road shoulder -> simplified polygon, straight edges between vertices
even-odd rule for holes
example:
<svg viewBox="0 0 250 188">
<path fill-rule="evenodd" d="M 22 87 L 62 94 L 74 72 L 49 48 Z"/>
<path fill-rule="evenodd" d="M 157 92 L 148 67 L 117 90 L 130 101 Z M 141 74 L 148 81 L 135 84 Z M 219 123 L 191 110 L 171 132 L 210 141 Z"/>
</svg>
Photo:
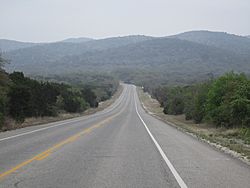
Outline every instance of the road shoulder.
<svg viewBox="0 0 250 188">
<path fill-rule="evenodd" d="M 250 165 L 250 145 L 246 144 L 240 140 L 236 139 L 232 136 L 234 132 L 231 130 L 223 130 L 214 128 L 214 127 L 202 124 L 195 124 L 191 122 L 193 121 L 188 121 L 182 116 L 167 115 L 163 113 L 163 109 L 160 105 L 157 100 L 153 99 L 148 93 L 144 93 L 142 89 L 137 87 L 138 95 L 143 108 L 147 113 L 164 122 L 176 128 L 181 131 L 186 133 L 199 140 L 206 143 L 215 148 L 238 159 L 247 164 Z M 224 136 L 230 133 L 230 137 Z"/>
</svg>

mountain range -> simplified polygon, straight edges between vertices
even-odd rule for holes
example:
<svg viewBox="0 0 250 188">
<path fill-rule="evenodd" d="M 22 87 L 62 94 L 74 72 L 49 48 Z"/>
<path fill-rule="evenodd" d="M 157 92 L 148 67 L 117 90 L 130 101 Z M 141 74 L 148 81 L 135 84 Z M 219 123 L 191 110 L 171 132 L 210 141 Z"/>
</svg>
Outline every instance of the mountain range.
<svg viewBox="0 0 250 188">
<path fill-rule="evenodd" d="M 22 43 L 16 42 L 15 46 L 11 40 L 11 45 L 0 40 L 0 44 L 6 58 L 11 60 L 10 64 L 6 66 L 7 71 L 19 70 L 29 74 L 41 75 L 66 74 L 94 71 L 120 73 L 118 76 L 123 78 L 132 73 L 137 76 L 143 73 L 150 75 L 157 73 L 156 76 L 163 77 L 169 75 L 174 75 L 179 78 L 181 76 L 193 78 L 196 74 L 197 76 L 210 74 L 219 75 L 227 71 L 232 71 L 250 73 L 250 38 L 230 34 L 222 32 L 200 31 L 191 31 L 172 36 L 162 37 L 155 37 L 139 35 L 101 39 L 97 40 L 86 38 L 75 38 L 53 43 Z"/>
</svg>

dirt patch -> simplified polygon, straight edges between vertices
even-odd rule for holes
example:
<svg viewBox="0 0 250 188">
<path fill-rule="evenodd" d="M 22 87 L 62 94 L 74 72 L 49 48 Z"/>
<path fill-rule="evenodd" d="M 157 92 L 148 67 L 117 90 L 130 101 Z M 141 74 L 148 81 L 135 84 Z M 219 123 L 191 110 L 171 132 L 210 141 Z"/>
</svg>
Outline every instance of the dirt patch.
<svg viewBox="0 0 250 188">
<path fill-rule="evenodd" d="M 235 157 L 250 165 L 250 146 L 248 142 L 240 137 L 240 133 L 241 129 L 237 128 L 233 129 L 217 128 L 212 125 L 206 124 L 207 123 L 196 124 L 191 120 L 185 120 L 185 115 L 167 115 L 163 113 L 163 107 L 160 106 L 159 102 L 151 97 L 148 93 L 144 93 L 141 88 L 137 88 L 138 94 L 143 107 L 146 111 L 146 112 L 163 121 L 170 125 L 171 125 L 182 131 L 187 133 L 210 145 L 219 149 L 226 153 L 230 154 L 230 155 Z"/>
</svg>

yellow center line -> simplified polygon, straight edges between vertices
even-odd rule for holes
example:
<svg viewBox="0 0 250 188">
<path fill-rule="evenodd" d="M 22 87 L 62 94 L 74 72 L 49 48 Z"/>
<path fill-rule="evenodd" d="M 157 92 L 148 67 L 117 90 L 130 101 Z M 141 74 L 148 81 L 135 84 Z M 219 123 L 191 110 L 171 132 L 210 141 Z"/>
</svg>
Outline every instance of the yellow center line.
<svg viewBox="0 0 250 188">
<path fill-rule="evenodd" d="M 36 160 L 40 161 L 48 157 L 52 152 L 61 147 L 71 142 L 73 142 L 79 138 L 79 137 L 88 133 L 110 121 L 112 119 L 120 114 L 121 113 L 118 113 L 114 115 L 109 117 L 102 121 L 72 136 L 62 141 L 51 147 L 45 151 L 21 163 L 16 166 L 5 172 L 0 174 L 0 180 L 10 174 L 27 165 Z"/>
<path fill-rule="evenodd" d="M 38 160 L 39 161 L 44 159 L 48 157 L 51 153 L 47 153 L 42 156 L 36 158 L 36 160 Z"/>
</svg>

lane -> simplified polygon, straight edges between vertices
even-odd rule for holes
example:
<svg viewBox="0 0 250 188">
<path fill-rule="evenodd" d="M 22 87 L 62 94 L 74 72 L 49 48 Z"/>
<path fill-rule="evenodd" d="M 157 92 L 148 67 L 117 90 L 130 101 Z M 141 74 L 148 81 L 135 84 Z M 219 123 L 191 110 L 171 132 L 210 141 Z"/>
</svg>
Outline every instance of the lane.
<svg viewBox="0 0 250 188">
<path fill-rule="evenodd" d="M 116 102 L 107 108 L 101 111 L 91 115 L 75 118 L 70 119 L 68 120 L 64 120 L 40 125 L 27 127 L 19 129 L 3 132 L 0 135 L 0 142 L 2 141 L 11 139 L 26 135 L 38 132 L 52 128 L 53 128 L 64 125 L 68 125 L 74 123 L 91 118 L 97 117 L 108 113 L 116 109 L 121 103 L 124 99 L 127 94 L 127 88 L 126 86 L 119 98 L 115 101 Z M 125 86 L 123 85 L 122 85 L 123 87 Z"/>
<path fill-rule="evenodd" d="M 183 180 L 179 174 L 176 170 L 172 163 L 170 161 L 161 147 L 158 142 L 153 135 L 149 129 L 147 125 L 143 119 L 138 111 L 138 109 L 137 104 L 135 99 L 136 97 L 136 95 L 134 95 L 135 105 L 136 112 L 141 121 L 144 126 L 150 137 L 154 143 L 159 152 L 167 165 L 174 176 L 176 180 L 181 188 L 187 188 L 187 186 L 185 182 Z"/>
<path fill-rule="evenodd" d="M 80 118 L 73 119 L 69 121 L 65 121 L 65 124 L 61 125 L 62 122 L 45 125 L 31 127 L 32 130 L 28 130 L 24 128 L 20 134 L 20 130 L 9 131 L 9 135 L 11 132 L 11 136 L 20 135 L 19 137 L 11 137 L 5 133 L 1 133 L 2 138 L 11 138 L 0 141 L 0 171 L 1 173 L 9 169 L 30 158 L 63 140 L 95 124 L 115 114 L 123 109 L 124 103 L 126 103 L 127 99 L 126 97 L 130 91 L 126 88 L 125 88 L 119 99 L 109 108 L 104 111 L 100 112 L 96 114 Z M 49 127 L 50 128 L 41 131 L 35 132 L 31 132 L 31 134 L 27 134 L 23 135 L 23 134 L 31 131 L 38 130 L 45 127 L 45 128 Z M 54 126 L 59 125 L 60 126 Z"/>
<path fill-rule="evenodd" d="M 123 108 L 119 112 L 119 114 L 104 125 L 55 151 L 41 160 L 33 162 L 20 170 L 4 179 L 2 182 L 3 187 L 63 187 L 137 187 L 179 187 L 174 177 L 150 139 L 139 118 L 136 114 L 134 99 L 134 91 L 132 86 L 126 86 L 130 90 L 127 94 L 126 99 L 122 104 Z"/>
<path fill-rule="evenodd" d="M 189 135 L 184 133 L 169 125 L 153 117 L 145 112 L 141 105 L 138 105 L 138 110 L 143 119 L 167 156 L 188 187 L 207 188 L 236 188 L 244 188 L 249 187 L 250 183 L 250 167 L 239 160 L 235 159 L 230 156 L 219 151 L 205 143 L 201 142 Z M 137 94 L 136 97 L 136 103 L 140 104 L 139 98 Z"/>
<path fill-rule="evenodd" d="M 141 106 L 134 86 L 124 84 L 125 88 L 120 98 L 109 108 L 99 114 L 85 117 L 80 121 L 74 122 L 25 135 L 5 140 L 0 141 L 0 161 L 1 173 L 11 167 L 31 158 L 40 153 L 54 147 L 51 152 L 46 152 L 28 164 L 0 180 L 0 187 L 8 188 L 11 187 L 28 188 L 39 187 L 58 187 L 62 188 L 75 187 L 166 187 L 195 187 L 199 188 L 214 187 L 224 188 L 237 187 L 249 187 L 250 183 L 250 168 L 242 162 L 222 153 L 184 133 L 181 132 L 146 113 Z M 67 142 L 59 147 L 55 146 L 66 140 Z"/>
</svg>

